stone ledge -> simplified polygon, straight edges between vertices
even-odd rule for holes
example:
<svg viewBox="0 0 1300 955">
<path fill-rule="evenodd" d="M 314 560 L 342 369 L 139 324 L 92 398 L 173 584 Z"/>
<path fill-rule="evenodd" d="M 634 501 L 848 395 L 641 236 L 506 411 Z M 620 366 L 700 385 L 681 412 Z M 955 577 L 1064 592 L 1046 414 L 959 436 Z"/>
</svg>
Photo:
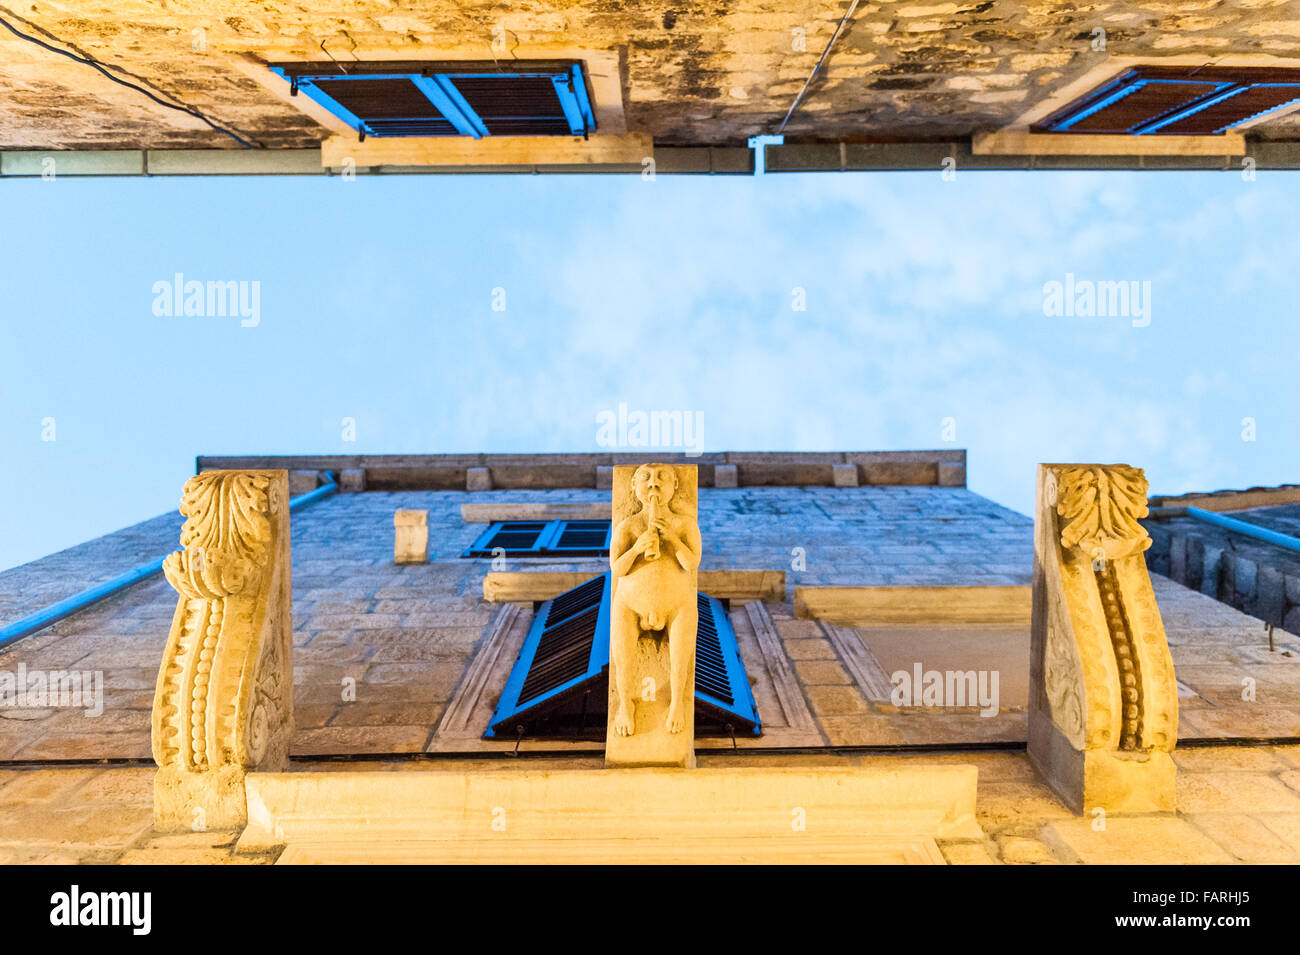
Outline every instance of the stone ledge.
<svg viewBox="0 0 1300 955">
<path fill-rule="evenodd" d="M 608 520 L 612 517 L 610 501 L 575 502 L 513 501 L 504 500 L 493 502 L 466 502 L 461 505 L 461 517 L 464 522 L 489 524 L 500 521 L 517 520 Z"/>
<path fill-rule="evenodd" d="M 1182 507 L 1193 506 L 1213 512 L 1227 512 L 1296 503 L 1300 503 L 1300 485 L 1289 484 L 1272 487 L 1255 487 L 1243 490 L 1229 489 L 1207 492 L 1192 492 L 1180 495 L 1154 495 L 1149 498 L 1149 507 Z"/>
<path fill-rule="evenodd" d="M 948 861 L 933 838 L 876 836 L 866 846 L 853 839 L 802 833 L 796 838 L 695 838 L 678 844 L 667 838 L 656 840 L 612 839 L 535 839 L 404 841 L 386 844 L 338 842 L 290 843 L 279 856 L 277 865 L 334 865 L 345 864 L 542 865 L 625 864 L 656 865 L 689 864 L 719 865 L 774 864 L 947 865 Z"/>
<path fill-rule="evenodd" d="M 405 772 L 252 773 L 247 780 L 249 823 L 238 843 L 241 853 L 288 845 L 287 863 L 327 851 L 360 860 L 379 850 L 410 861 L 478 857 L 478 852 L 519 861 L 553 847 L 569 861 L 716 860 L 719 851 L 740 852 L 750 861 L 814 859 L 830 853 L 839 861 L 880 861 L 873 847 L 885 840 L 914 847 L 911 854 L 936 862 L 929 846 L 937 839 L 979 839 L 983 834 L 975 820 L 977 768 L 965 765 L 923 765 L 901 760 L 897 766 L 854 767 L 555 770 L 526 768 L 498 770 L 437 769 Z"/>
<path fill-rule="evenodd" d="M 542 571 L 522 571 L 518 572 L 490 572 L 484 577 L 483 590 L 484 600 L 491 602 L 519 602 L 548 600 L 592 578 L 594 572 Z M 785 571 L 767 570 L 750 571 L 736 570 L 699 571 L 698 584 L 700 590 L 715 598 L 740 601 L 783 601 L 785 597 Z"/>
<path fill-rule="evenodd" d="M 823 587 L 795 587 L 794 616 L 803 619 L 819 619 L 848 626 L 926 625 L 945 624 L 964 625 L 1029 626 L 1032 604 L 1030 586 L 951 586 L 917 587 L 884 586 L 852 587 L 827 586 Z"/>
</svg>

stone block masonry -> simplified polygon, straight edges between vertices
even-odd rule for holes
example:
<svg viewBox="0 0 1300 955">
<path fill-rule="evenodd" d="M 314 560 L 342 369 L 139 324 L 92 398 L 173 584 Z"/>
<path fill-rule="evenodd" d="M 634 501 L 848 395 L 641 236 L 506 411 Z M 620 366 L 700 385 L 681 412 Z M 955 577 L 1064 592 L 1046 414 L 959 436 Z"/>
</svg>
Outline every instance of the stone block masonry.
<svg viewBox="0 0 1300 955">
<path fill-rule="evenodd" d="M 238 8 L 211 0 L 164 7 L 149 0 L 121 0 L 88 16 L 57 5 L 28 5 L 12 14 L 16 28 L 66 49 L 79 50 L 272 150 L 317 146 L 327 132 L 289 99 L 251 81 L 245 71 L 251 63 L 325 59 L 320 48 L 347 50 L 349 58 L 489 59 L 494 30 L 511 37 L 511 56 L 524 60 L 611 50 L 621 56 L 624 127 L 666 145 L 743 145 L 748 138 L 777 128 L 844 15 L 844 4 L 822 0 L 800 8 L 765 0 L 738 0 L 721 6 L 679 5 L 670 10 L 549 2 L 509 8 L 482 0 L 422 3 L 398 9 L 377 0 L 360 0 L 340 19 L 338 5 L 319 0 Z M 1109 49 L 1133 55 L 1293 52 L 1296 16 L 1274 2 L 1218 3 L 1188 12 L 1186 4 L 1101 2 L 1067 5 L 1039 0 L 998 3 L 861 4 L 825 63 L 822 77 L 783 132 L 792 139 L 833 140 L 871 135 L 900 139 L 955 138 L 1008 125 L 1026 109 L 1076 81 L 1106 55 L 1093 49 L 1095 30 L 1104 29 Z M 190 116 L 162 107 L 81 65 L 0 30 L 0 149 L 229 149 L 233 141 Z M 1267 121 L 1258 132 L 1268 138 L 1296 138 L 1296 120 Z"/>
<path fill-rule="evenodd" d="M 1263 541 L 1235 533 L 1186 516 L 1144 521 L 1154 543 L 1146 558 L 1152 570 L 1288 632 L 1300 634 L 1300 554 Z M 1295 506 L 1283 508 L 1263 508 L 1242 513 L 1246 515 L 1271 515 L 1280 511 L 1285 519 Z M 1256 517 L 1257 522 L 1266 525 L 1267 517 Z"/>
</svg>

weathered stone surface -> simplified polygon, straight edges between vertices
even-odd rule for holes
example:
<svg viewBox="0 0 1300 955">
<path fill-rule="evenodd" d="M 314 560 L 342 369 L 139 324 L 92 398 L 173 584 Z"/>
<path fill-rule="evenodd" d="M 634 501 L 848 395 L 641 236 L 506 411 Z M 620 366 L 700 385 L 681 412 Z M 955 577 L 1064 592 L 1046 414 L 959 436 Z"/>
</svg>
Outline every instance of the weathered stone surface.
<svg viewBox="0 0 1300 955">
<path fill-rule="evenodd" d="M 723 464 L 714 466 L 714 474 L 713 487 L 719 489 L 735 489 L 738 485 L 738 466 L 733 464 Z"/>
<path fill-rule="evenodd" d="M 1287 594 L 1287 578 L 1300 580 L 1300 557 L 1272 544 L 1185 516 L 1177 516 L 1145 521 L 1149 529 L 1159 528 L 1160 535 L 1168 541 L 1168 573 L 1170 577 L 1247 613 L 1278 626 L 1285 626 L 1288 612 L 1300 594 Z M 1236 516 L 1252 523 L 1284 533 L 1300 531 L 1300 506 L 1288 503 L 1257 507 Z M 1213 495 L 1208 500 L 1194 499 L 1214 510 L 1233 504 L 1248 504 L 1251 498 L 1249 494 L 1230 494 L 1219 500 Z M 1153 570 L 1160 559 L 1160 554 L 1148 554 Z M 1182 499 L 1161 499 L 1178 504 Z"/>
<path fill-rule="evenodd" d="M 356 58 L 488 59 L 494 31 L 507 31 L 512 58 L 537 59 L 587 50 L 624 51 L 626 126 L 669 144 L 738 144 L 778 126 L 844 15 L 843 5 L 824 1 L 797 10 L 765 0 L 746 0 L 717 8 L 678 7 L 665 12 L 551 1 L 507 9 L 483 1 L 402 6 L 364 0 L 340 15 L 337 6 L 314 0 L 287 5 L 201 0 L 168 9 L 146 0 L 125 0 L 82 10 L 24 6 L 18 28 L 66 47 L 92 52 L 98 60 L 270 148 L 314 146 L 326 132 L 290 101 L 251 82 L 236 64 L 242 56 L 269 63 L 345 55 Z M 1209 55 L 1273 49 L 1292 54 L 1295 16 L 1278 16 L 1274 5 L 1239 2 L 1192 15 L 1171 5 L 1133 5 L 1112 0 L 1067 7 L 1041 0 L 1010 4 L 866 4 L 859 6 L 784 133 L 793 137 L 834 139 L 867 133 L 889 136 L 961 136 L 1012 122 L 1027 105 L 1058 92 L 1097 63 L 1092 30 L 1105 27 L 1111 47 L 1132 56 L 1162 51 Z M 232 148 L 233 141 L 183 112 L 164 108 L 86 68 L 6 33 L 0 37 L 0 148 Z M 1265 125 L 1269 136 L 1286 136 L 1296 125 L 1283 118 Z"/>
<path fill-rule="evenodd" d="M 1281 569 L 1273 566 L 1261 565 L 1258 569 L 1256 596 L 1252 613 L 1261 619 L 1279 626 L 1283 624 L 1285 607 L 1284 576 Z"/>
<path fill-rule="evenodd" d="M 820 660 L 796 660 L 795 669 L 802 683 L 806 685 L 850 685 L 853 680 L 838 661 Z"/>
<path fill-rule="evenodd" d="M 398 564 L 421 564 L 428 561 L 428 512 L 423 510 L 409 509 L 399 509 L 394 512 L 395 544 L 394 561 Z"/>
<path fill-rule="evenodd" d="M 956 462 L 940 461 L 937 466 L 938 472 L 938 485 L 945 487 L 966 487 L 966 466 L 964 462 Z"/>
<path fill-rule="evenodd" d="M 466 469 L 466 490 L 473 492 L 488 491 L 492 489 L 492 476 L 491 469 L 483 467 L 474 467 Z"/>
<path fill-rule="evenodd" d="M 364 469 L 358 468 L 354 469 L 343 469 L 339 471 L 338 479 L 339 491 L 343 493 L 358 493 L 366 491 L 366 473 Z"/>
<path fill-rule="evenodd" d="M 1180 813 L 1191 814 L 1225 812 L 1263 813 L 1280 812 L 1300 812 L 1300 795 L 1276 778 L 1255 773 L 1245 774 L 1234 772 L 1215 771 L 1180 775 L 1178 782 L 1177 807 Z"/>
<path fill-rule="evenodd" d="M 1093 817 L 1052 822 L 1044 831 L 1045 838 L 1061 848 L 1057 850 L 1086 864 L 1116 865 L 1133 864 L 1221 864 L 1233 862 L 1233 856 L 1185 819 L 1172 817 L 1126 817 L 1107 814 L 1103 829 L 1094 828 L 1096 821 Z"/>
<path fill-rule="evenodd" d="M 997 865 L 998 861 L 987 842 L 946 842 L 940 843 L 940 849 L 945 860 L 949 865 Z"/>
<path fill-rule="evenodd" d="M 1012 835 L 998 837 L 997 842 L 1001 859 L 1004 863 L 1023 865 L 1060 864 L 1046 844 L 1036 839 Z"/>
<path fill-rule="evenodd" d="M 1294 863 L 1300 860 L 1300 854 L 1282 838 L 1257 819 L 1240 812 L 1190 816 L 1189 821 L 1203 832 L 1238 861 L 1254 863 Z"/>
</svg>

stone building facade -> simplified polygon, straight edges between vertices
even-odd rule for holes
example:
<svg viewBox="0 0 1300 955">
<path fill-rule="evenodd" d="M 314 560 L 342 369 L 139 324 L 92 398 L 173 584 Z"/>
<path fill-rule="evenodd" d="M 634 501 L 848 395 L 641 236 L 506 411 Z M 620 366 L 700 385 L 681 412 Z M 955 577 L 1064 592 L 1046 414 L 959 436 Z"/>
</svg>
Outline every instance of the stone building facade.
<svg viewBox="0 0 1300 955">
<path fill-rule="evenodd" d="M 934 167 L 945 157 L 969 166 L 1128 165 L 1146 168 L 1227 167 L 1243 152 L 1227 145 L 1137 153 L 1113 140 L 1104 148 L 1033 144 L 982 149 L 975 141 L 982 134 L 1021 127 L 1127 65 L 1295 67 L 1300 8 L 1295 2 L 1107 2 L 1073 5 L 1015 0 L 957 3 L 811 3 L 794 8 L 761 0 L 641 5 L 545 2 L 514 4 L 363 1 L 343 8 L 317 1 L 159 4 L 132 1 L 0 8 L 10 30 L 0 30 L 0 175 L 41 175 L 45 153 L 58 151 L 63 174 L 303 173 L 344 167 L 404 171 L 433 167 L 637 171 L 652 156 L 664 172 L 752 172 L 749 137 L 784 134 L 786 144 L 768 146 L 768 170 Z M 573 149 L 523 143 L 502 152 L 482 143 L 467 150 L 384 149 L 327 140 L 346 131 L 267 69 L 277 62 L 312 62 L 345 75 L 350 64 L 405 60 L 514 64 L 558 57 L 583 61 L 596 103 L 597 134 Z M 1249 152 L 1263 166 L 1295 167 L 1298 115 L 1288 107 L 1248 125 Z"/>
<path fill-rule="evenodd" d="M 688 460 L 700 471 L 701 590 L 722 599 L 762 726 L 761 735 L 700 737 L 695 743 L 701 772 L 856 773 L 916 809 L 931 797 L 908 789 L 910 774 L 936 773 L 926 792 L 970 790 L 970 818 L 916 836 L 874 835 L 851 848 L 878 861 L 992 863 L 1300 861 L 1300 642 L 1279 630 L 1270 649 L 1260 620 L 1160 575 L 1151 576 L 1178 683 L 1177 803 L 1169 813 L 1113 816 L 1104 833 L 1066 805 L 1027 757 L 1034 522 L 968 491 L 962 451 L 855 454 L 718 454 Z M 364 770 L 348 797 L 382 815 L 389 804 L 375 772 L 434 799 L 447 778 L 528 781 L 533 772 L 599 773 L 602 740 L 483 737 L 534 620 L 546 600 L 609 567 L 602 557 L 463 557 L 494 521 L 599 518 L 609 510 L 608 455 L 200 458 L 201 468 L 288 470 L 295 494 L 320 497 L 292 512 L 292 770 L 250 789 L 247 830 L 169 832 L 155 829 L 150 711 L 178 595 L 160 575 L 144 579 L 0 649 L 0 673 L 96 672 L 103 680 L 99 707 L 0 705 L 0 854 L 6 861 L 203 862 L 350 861 L 350 851 L 310 831 L 311 819 L 279 820 L 290 834 L 279 843 L 257 827 L 258 806 L 273 807 L 277 787 L 313 786 L 328 771 Z M 165 515 L 0 574 L 0 627 L 176 550 L 182 518 Z M 899 676 L 920 672 L 997 674 L 993 701 L 899 699 Z M 427 560 L 396 562 L 394 514 L 427 511 Z M 498 850 L 475 845 L 480 861 Z"/>
<path fill-rule="evenodd" d="M 1193 493 L 1158 499 L 1158 515 L 1147 524 L 1154 542 L 1150 558 L 1152 569 L 1262 620 L 1266 626 L 1300 632 L 1300 553 L 1295 542 L 1300 531 L 1300 488 L 1286 486 L 1204 494 Z M 1228 519 L 1221 523 L 1211 523 L 1204 512 Z M 1280 536 L 1270 540 L 1269 532 Z"/>
</svg>

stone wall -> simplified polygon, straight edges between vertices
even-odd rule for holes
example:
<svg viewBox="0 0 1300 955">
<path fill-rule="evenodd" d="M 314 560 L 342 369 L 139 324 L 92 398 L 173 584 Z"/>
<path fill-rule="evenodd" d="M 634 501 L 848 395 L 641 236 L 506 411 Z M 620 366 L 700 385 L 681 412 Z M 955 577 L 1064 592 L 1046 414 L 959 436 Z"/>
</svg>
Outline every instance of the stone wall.
<svg viewBox="0 0 1300 955">
<path fill-rule="evenodd" d="M 563 46 L 619 52 L 627 125 L 663 144 L 741 145 L 755 134 L 775 133 L 840 21 L 847 5 L 826 0 L 793 6 L 768 0 L 679 1 L 644 4 L 531 0 L 521 3 L 366 0 L 343 4 L 314 0 L 191 0 L 163 5 L 147 0 L 79 0 L 73 4 L 0 5 L 0 15 L 27 34 L 107 64 L 125 78 L 185 104 L 269 148 L 307 147 L 320 142 L 326 131 L 235 69 L 235 57 L 248 54 L 266 60 L 424 57 L 433 49 L 460 59 L 537 58 Z M 1300 6 L 1295 0 L 1174 0 L 1065 4 L 1040 0 L 972 0 L 968 2 L 881 2 L 862 3 L 785 132 L 792 137 L 831 139 L 869 135 L 916 139 L 960 136 L 1003 125 L 1113 55 L 1266 53 L 1294 56 Z M 0 31 L 0 148 L 237 148 L 233 141 L 190 116 L 160 107 L 79 64 Z M 1284 119 L 1259 127 L 1258 136 L 1295 138 L 1297 122 Z M 1106 53 L 1093 48 L 1098 29 L 1105 31 Z"/>
<path fill-rule="evenodd" d="M 1146 523 L 1154 544 L 1147 554 L 1149 568 L 1268 623 L 1293 633 L 1300 633 L 1300 555 L 1260 540 L 1250 538 L 1192 518 L 1181 517 Z M 1294 533 L 1295 514 L 1300 507 L 1270 508 L 1230 516 L 1252 520 L 1251 515 L 1279 512 L 1273 528 L 1283 533 Z M 1266 519 L 1254 518 L 1256 523 L 1271 526 Z"/>
<path fill-rule="evenodd" d="M 421 491 L 339 494 L 294 513 L 292 521 L 296 755 L 423 751 L 477 649 L 484 644 L 497 606 L 483 602 L 483 579 L 493 563 L 459 556 L 487 526 L 461 520 L 463 502 L 609 502 L 608 491 L 575 489 L 540 491 Z M 702 569 L 785 570 L 788 589 L 811 584 L 1028 584 L 1032 560 L 1030 520 L 961 488 L 915 487 L 702 489 L 699 515 L 705 547 Z M 103 672 L 104 712 L 92 718 L 75 709 L 17 711 L 0 706 L 0 759 L 147 758 L 153 690 L 177 597 L 166 581 L 149 579 L 0 651 L 0 671 L 77 669 Z M 0 574 L 0 606 L 29 607 L 29 592 L 59 598 L 178 548 L 179 515 L 162 517 Z M 395 565 L 393 513 L 402 508 L 428 510 L 429 563 Z M 541 569 L 604 572 L 607 561 L 509 560 L 505 570 Z M 355 680 L 355 700 L 340 707 L 341 683 Z"/>
</svg>

